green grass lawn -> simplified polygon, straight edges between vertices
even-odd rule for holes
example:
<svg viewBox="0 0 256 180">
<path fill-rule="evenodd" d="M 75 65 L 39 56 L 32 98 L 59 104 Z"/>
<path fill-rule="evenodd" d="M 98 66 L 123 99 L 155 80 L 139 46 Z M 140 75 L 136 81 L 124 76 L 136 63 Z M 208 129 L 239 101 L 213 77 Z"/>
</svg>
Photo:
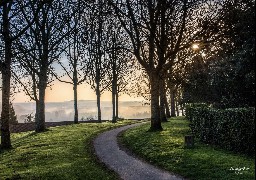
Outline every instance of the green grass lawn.
<svg viewBox="0 0 256 180">
<path fill-rule="evenodd" d="M 219 148 L 200 143 L 197 140 L 193 149 L 184 148 L 184 135 L 190 134 L 189 122 L 180 117 L 178 118 L 172 118 L 168 123 L 162 123 L 164 130 L 160 132 L 147 132 L 149 125 L 148 123 L 144 125 L 128 130 L 119 137 L 119 141 L 135 153 L 135 154 L 160 167 L 189 179 L 200 180 L 239 180 L 237 179 L 246 180 L 255 180 L 255 163 L 254 158 L 248 157 L 223 150 Z"/>
<path fill-rule="evenodd" d="M 100 124 L 94 123 L 87 123 L 50 128 L 50 130 L 43 133 L 36 134 L 32 132 L 18 133 L 12 134 L 12 139 L 13 149 L 0 152 L 0 180 L 7 179 L 47 179 L 51 180 L 58 179 L 65 179 L 70 180 L 74 179 L 97 180 L 118 179 L 115 173 L 108 171 L 103 165 L 99 163 L 94 155 L 93 156 L 92 140 L 97 134 L 111 128 L 131 123 L 131 121 L 123 121 L 115 124 L 109 123 L 104 123 Z"/>
</svg>

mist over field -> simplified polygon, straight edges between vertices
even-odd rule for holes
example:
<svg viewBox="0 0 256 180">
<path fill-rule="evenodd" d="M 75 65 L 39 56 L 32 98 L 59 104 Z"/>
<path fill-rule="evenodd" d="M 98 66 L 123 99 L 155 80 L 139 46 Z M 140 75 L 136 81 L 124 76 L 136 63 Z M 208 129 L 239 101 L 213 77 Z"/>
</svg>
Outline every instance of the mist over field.
<svg viewBox="0 0 256 180">
<path fill-rule="evenodd" d="M 46 103 L 45 111 L 46 121 L 47 122 L 69 121 L 73 121 L 74 111 L 73 107 L 74 105 L 73 101 L 67 101 L 63 102 L 50 102 Z M 145 105 L 140 101 L 119 101 L 119 117 L 128 119 L 129 118 L 150 118 L 150 105 Z M 79 118 L 79 122 L 81 119 L 86 120 L 93 119 L 97 120 L 97 106 L 95 100 L 78 100 Z M 25 103 L 13 103 L 16 115 L 19 123 L 23 123 L 27 116 L 32 113 L 33 116 L 35 113 L 36 107 L 34 102 L 27 102 Z M 102 120 L 111 120 L 112 116 L 112 101 L 101 101 Z"/>
</svg>

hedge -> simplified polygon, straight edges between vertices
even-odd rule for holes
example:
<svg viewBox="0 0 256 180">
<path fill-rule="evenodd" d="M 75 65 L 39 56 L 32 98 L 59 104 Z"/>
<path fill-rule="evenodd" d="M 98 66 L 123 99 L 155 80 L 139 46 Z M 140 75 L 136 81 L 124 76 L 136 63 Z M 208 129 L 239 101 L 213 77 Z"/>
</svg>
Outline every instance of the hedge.
<svg viewBox="0 0 256 180">
<path fill-rule="evenodd" d="M 208 144 L 219 145 L 225 149 L 250 155 L 255 155 L 255 108 L 240 108 L 220 109 L 216 109 L 209 107 L 205 104 L 193 104 L 186 107 L 186 116 L 190 123 L 190 127 L 194 135 L 201 141 Z"/>
</svg>

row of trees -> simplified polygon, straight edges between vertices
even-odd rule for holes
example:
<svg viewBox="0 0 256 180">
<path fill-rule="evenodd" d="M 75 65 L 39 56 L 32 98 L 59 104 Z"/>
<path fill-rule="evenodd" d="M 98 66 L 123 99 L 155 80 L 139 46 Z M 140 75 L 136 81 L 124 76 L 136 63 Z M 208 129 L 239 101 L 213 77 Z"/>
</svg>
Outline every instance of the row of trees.
<svg viewBox="0 0 256 180">
<path fill-rule="evenodd" d="M 101 122 L 100 96 L 105 89 L 111 90 L 113 98 L 113 123 L 118 117 L 118 97 L 128 83 L 124 83 L 125 75 L 129 74 L 133 63 L 129 58 L 131 53 L 127 51 L 126 44 L 126 37 L 122 35 L 122 30 L 119 25 L 115 20 L 110 8 L 106 2 L 100 1 L 90 2 L 78 1 L 57 1 L 51 0 L 47 1 L 35 0 L 33 1 L 5 1 L 1 3 L 1 9 L 0 14 L 1 18 L 1 72 L 3 81 L 2 88 L 1 140 L 2 147 L 5 148 L 11 147 L 9 127 L 9 119 L 10 115 L 9 110 L 11 80 L 15 81 L 20 87 L 30 98 L 36 102 L 36 114 L 35 116 L 36 132 L 40 132 L 45 130 L 45 90 L 56 79 L 62 82 L 68 83 L 73 85 L 74 95 L 74 107 L 75 111 L 74 122 L 78 124 L 77 90 L 77 86 L 86 81 L 95 91 L 97 96 L 98 116 L 98 121 Z M 56 70 L 60 68 L 61 72 Z"/>
<path fill-rule="evenodd" d="M 206 1 L 202 0 L 192 1 L 185 0 L 179 1 L 142 0 L 138 1 L 128 0 L 105 0 L 89 1 L 73 0 L 61 1 L 49 0 L 17 1 L 7 0 L 0 3 L 1 30 L 1 59 L 0 68 L 3 80 L 2 91 L 1 138 L 2 147 L 6 148 L 11 147 L 9 127 L 9 102 L 11 77 L 16 80 L 30 98 L 36 102 L 36 132 L 45 131 L 45 88 L 50 86 L 54 79 L 73 85 L 74 93 L 74 107 L 75 111 L 74 122 L 78 123 L 77 86 L 86 81 L 95 90 L 97 97 L 98 121 L 101 122 L 100 96 L 104 90 L 112 91 L 113 111 L 113 123 L 118 118 L 118 97 L 120 92 L 128 90 L 128 84 L 134 90 L 136 94 L 143 95 L 148 99 L 151 105 L 151 131 L 162 130 L 161 122 L 166 121 L 170 115 L 175 116 L 175 101 L 188 95 L 195 97 L 190 84 L 198 84 L 201 74 L 198 70 L 208 73 L 204 67 L 208 67 L 207 59 L 215 59 L 222 54 L 227 54 L 226 49 L 234 49 L 233 40 L 229 33 L 235 23 L 227 20 L 228 14 L 233 11 L 232 6 L 236 7 L 243 12 L 247 11 L 247 7 L 254 5 L 254 1 L 222 1 L 214 0 Z M 171 114 L 169 110 L 167 94 L 170 94 L 171 104 Z M 57 64 L 62 70 L 62 74 L 57 70 Z M 131 79 L 142 80 L 139 82 L 131 82 Z M 207 55 L 202 57 L 203 49 Z"/>
</svg>

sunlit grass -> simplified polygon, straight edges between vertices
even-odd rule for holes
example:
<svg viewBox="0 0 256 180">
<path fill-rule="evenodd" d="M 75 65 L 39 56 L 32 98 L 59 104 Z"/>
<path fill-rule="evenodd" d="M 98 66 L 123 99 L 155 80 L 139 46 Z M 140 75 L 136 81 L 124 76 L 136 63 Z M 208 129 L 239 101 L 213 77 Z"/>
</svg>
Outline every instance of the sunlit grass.
<svg viewBox="0 0 256 180">
<path fill-rule="evenodd" d="M 103 179 L 119 179 L 114 173 L 109 171 L 101 164 L 97 162 L 97 160 L 93 154 L 91 141 L 95 136 L 101 132 L 111 128 L 130 123 L 132 121 L 123 121 L 115 124 L 109 123 L 96 124 L 96 123 L 91 124 L 87 123 L 50 128 L 50 130 L 43 133 L 37 134 L 33 132 L 17 133 L 12 134 L 12 139 L 13 149 L 0 152 L 0 180 L 9 178 L 10 179 L 65 179 L 69 180 L 74 179 L 84 179 L 88 180 Z"/>
<path fill-rule="evenodd" d="M 137 155 L 158 166 L 189 179 L 202 180 L 222 179 L 225 180 L 234 180 L 238 179 L 245 180 L 251 180 L 255 179 L 255 172 L 254 174 L 255 164 L 254 159 L 223 150 L 215 147 L 203 144 L 196 141 L 195 146 L 193 149 L 184 148 L 184 135 L 191 134 L 188 125 L 190 123 L 182 118 L 175 118 L 167 122 L 162 124 L 164 131 L 158 132 L 146 132 L 149 128 L 149 124 L 134 128 L 127 131 L 121 136 L 120 141 Z"/>
</svg>

